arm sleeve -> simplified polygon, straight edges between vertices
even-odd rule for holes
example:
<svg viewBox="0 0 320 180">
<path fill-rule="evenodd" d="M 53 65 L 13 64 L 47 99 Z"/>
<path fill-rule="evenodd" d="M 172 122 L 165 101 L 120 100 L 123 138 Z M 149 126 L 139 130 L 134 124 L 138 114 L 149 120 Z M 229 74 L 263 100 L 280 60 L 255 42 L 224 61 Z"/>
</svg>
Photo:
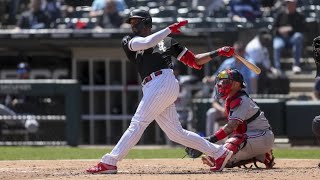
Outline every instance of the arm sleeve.
<svg viewBox="0 0 320 180">
<path fill-rule="evenodd" d="M 136 51 L 148 49 L 155 46 L 156 45 L 162 40 L 170 34 L 171 32 L 169 28 L 164 28 L 166 29 L 161 30 L 146 37 L 139 37 L 139 36 L 132 38 L 129 42 L 128 46 L 131 51 Z"/>
</svg>

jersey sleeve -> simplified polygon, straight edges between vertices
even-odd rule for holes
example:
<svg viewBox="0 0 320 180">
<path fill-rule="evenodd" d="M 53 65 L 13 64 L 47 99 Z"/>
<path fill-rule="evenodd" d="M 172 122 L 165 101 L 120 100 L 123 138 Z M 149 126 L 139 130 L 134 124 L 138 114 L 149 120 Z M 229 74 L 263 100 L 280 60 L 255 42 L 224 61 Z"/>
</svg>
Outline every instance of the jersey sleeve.
<svg viewBox="0 0 320 180">
<path fill-rule="evenodd" d="M 161 30 L 150 35 L 146 37 L 135 36 L 135 37 L 131 39 L 128 43 L 129 43 L 128 48 L 132 51 L 134 51 L 145 50 L 155 46 L 161 41 L 168 36 L 171 32 L 169 28 L 164 28 L 166 29 Z"/>
<path fill-rule="evenodd" d="M 241 102 L 240 100 L 239 105 L 235 106 L 235 107 L 230 109 L 229 114 L 229 119 L 227 120 L 236 120 L 242 122 L 246 119 L 246 116 L 248 109 L 249 104 L 248 103 L 245 99 L 241 98 Z"/>
<path fill-rule="evenodd" d="M 171 40 L 172 53 L 171 55 L 179 60 L 179 56 L 180 58 L 186 53 L 187 49 L 187 48 L 181 45 L 179 45 L 181 44 L 174 39 L 172 37 Z"/>
<path fill-rule="evenodd" d="M 129 60 L 130 61 L 134 61 L 135 59 L 135 52 L 130 50 L 129 47 L 129 43 L 131 39 L 131 37 L 129 36 L 125 36 L 122 40 L 122 47 L 126 55 Z"/>
</svg>

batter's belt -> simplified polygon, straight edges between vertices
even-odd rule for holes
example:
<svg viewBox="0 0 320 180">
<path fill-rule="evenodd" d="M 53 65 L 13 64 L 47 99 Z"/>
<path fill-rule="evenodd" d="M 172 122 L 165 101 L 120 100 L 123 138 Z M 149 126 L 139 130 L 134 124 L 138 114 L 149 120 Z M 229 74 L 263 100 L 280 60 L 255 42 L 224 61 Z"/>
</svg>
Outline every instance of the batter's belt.
<svg viewBox="0 0 320 180">
<path fill-rule="evenodd" d="M 162 74 L 162 70 L 157 70 L 159 71 L 156 71 L 145 77 L 142 82 L 142 85 L 144 85 L 152 80 L 154 76 L 155 77 L 158 76 Z"/>
</svg>

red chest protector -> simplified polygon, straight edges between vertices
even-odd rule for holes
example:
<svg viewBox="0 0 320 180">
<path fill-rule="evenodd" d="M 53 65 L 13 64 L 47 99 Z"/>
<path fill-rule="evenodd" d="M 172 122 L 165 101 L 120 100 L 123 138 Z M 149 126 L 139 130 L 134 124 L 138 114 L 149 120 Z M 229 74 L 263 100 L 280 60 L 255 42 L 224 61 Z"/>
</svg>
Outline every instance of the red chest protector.
<svg viewBox="0 0 320 180">
<path fill-rule="evenodd" d="M 230 98 L 227 99 L 225 105 L 225 111 L 227 119 L 229 119 L 230 108 L 231 109 L 232 109 L 240 105 L 242 100 L 241 97 L 242 95 L 246 95 L 248 96 L 246 92 L 241 90 L 242 91 L 238 91 L 235 95 Z M 247 126 L 246 122 L 242 122 L 233 132 L 233 134 L 244 134 L 247 130 Z"/>
</svg>

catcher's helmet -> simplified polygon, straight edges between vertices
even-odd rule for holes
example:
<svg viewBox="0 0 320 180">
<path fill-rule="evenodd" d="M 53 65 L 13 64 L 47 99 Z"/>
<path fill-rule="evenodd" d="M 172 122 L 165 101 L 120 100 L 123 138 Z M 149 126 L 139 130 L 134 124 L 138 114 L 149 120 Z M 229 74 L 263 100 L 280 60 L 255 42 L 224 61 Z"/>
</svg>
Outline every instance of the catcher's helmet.
<svg viewBox="0 0 320 180">
<path fill-rule="evenodd" d="M 146 26 L 151 28 L 152 26 L 152 20 L 151 16 L 148 11 L 147 11 L 140 9 L 135 9 L 130 12 L 129 17 L 125 22 L 130 24 L 130 20 L 134 18 L 138 18 L 142 19 L 142 23 Z"/>
<path fill-rule="evenodd" d="M 247 86 L 245 85 L 243 75 L 236 69 L 226 69 L 228 70 L 224 70 L 218 73 L 220 74 L 217 75 L 217 79 L 218 81 L 222 79 L 228 79 L 234 81 L 240 82 L 241 83 L 241 87 L 244 88 Z"/>
<path fill-rule="evenodd" d="M 216 78 L 215 87 L 216 95 L 219 97 L 224 99 L 227 98 L 227 97 L 231 91 L 232 85 L 232 81 L 235 81 L 240 83 L 241 84 L 241 88 L 245 88 L 246 86 L 244 82 L 244 79 L 241 73 L 236 69 L 229 69 L 219 72 Z"/>
</svg>

